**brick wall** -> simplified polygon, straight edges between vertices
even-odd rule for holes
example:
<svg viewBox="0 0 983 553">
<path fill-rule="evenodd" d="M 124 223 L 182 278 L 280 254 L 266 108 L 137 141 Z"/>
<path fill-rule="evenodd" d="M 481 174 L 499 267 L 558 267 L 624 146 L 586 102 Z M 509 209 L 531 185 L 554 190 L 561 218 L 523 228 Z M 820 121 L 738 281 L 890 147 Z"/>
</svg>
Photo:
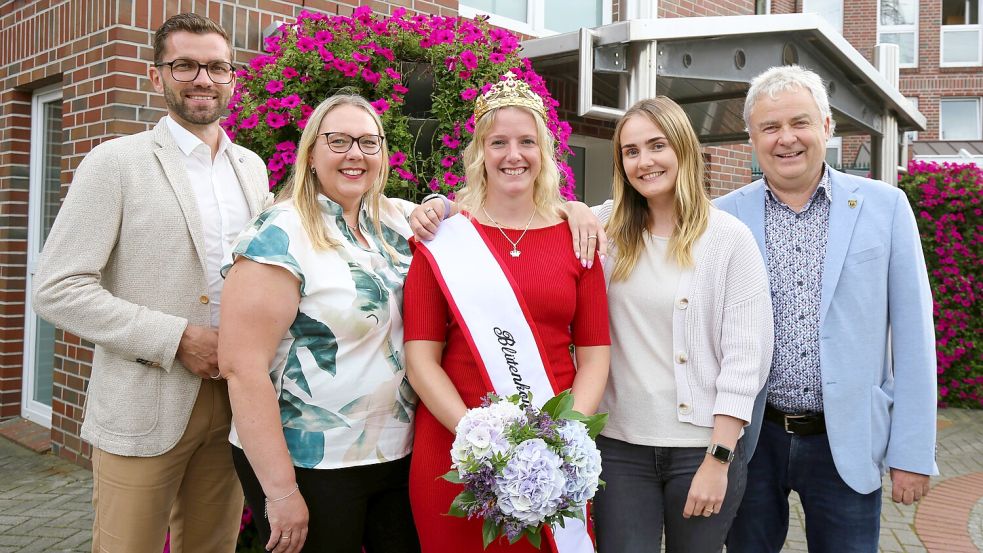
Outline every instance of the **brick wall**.
<svg viewBox="0 0 983 553">
<path fill-rule="evenodd" d="M 361 3 L 386 14 L 399 5 L 418 12 L 456 15 L 458 0 L 243 0 L 238 2 L 202 0 L 138 0 L 133 2 L 106 0 L 11 0 L 0 5 L 0 77 L 0 420 L 20 414 L 23 344 L 31 96 L 36 89 L 60 82 L 63 97 L 62 130 L 62 190 L 66 190 L 81 159 L 99 142 L 149 129 L 165 113 L 163 98 L 154 92 L 147 77 L 148 62 L 152 60 L 151 34 L 171 15 L 191 11 L 207 16 L 228 30 L 235 46 L 235 60 L 242 64 L 260 51 L 262 30 L 277 21 L 291 19 L 303 9 L 348 15 Z M 61 331 L 56 336 L 52 415 L 52 446 L 54 453 L 87 466 L 90 448 L 79 439 L 79 428 L 93 353 L 92 345 Z"/>
</svg>

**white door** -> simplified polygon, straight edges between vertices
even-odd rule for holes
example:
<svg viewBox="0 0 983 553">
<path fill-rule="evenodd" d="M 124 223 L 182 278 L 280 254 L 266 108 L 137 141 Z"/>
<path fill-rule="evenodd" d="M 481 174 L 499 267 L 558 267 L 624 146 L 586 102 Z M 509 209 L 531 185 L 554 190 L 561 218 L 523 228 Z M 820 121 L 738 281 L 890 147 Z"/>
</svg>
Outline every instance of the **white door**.
<svg viewBox="0 0 983 553">
<path fill-rule="evenodd" d="M 62 95 L 59 84 L 56 88 L 48 88 L 37 91 L 32 100 L 30 172 L 30 186 L 28 208 L 28 235 L 24 330 L 24 374 L 22 394 L 22 417 L 47 427 L 51 427 L 55 327 L 34 313 L 31 300 L 32 282 L 38 258 L 60 206 L 62 125 Z"/>
</svg>

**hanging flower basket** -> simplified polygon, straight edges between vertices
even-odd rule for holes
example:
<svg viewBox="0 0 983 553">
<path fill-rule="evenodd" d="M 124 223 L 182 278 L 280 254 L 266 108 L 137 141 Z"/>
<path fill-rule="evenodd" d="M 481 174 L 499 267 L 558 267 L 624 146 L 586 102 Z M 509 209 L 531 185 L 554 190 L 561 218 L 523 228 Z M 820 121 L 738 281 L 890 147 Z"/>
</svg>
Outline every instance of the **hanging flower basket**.
<svg viewBox="0 0 983 553">
<path fill-rule="evenodd" d="M 390 17 L 373 13 L 369 7 L 360 7 L 349 17 L 302 12 L 294 23 L 285 24 L 266 43 L 267 55 L 258 56 L 237 73 L 237 84 L 230 106 L 231 114 L 222 125 L 232 139 L 268 160 L 271 190 L 280 188 L 296 157 L 296 145 L 314 107 L 330 95 L 344 88 L 367 97 L 381 117 L 386 130 L 391 169 L 386 194 L 416 201 L 435 190 L 451 195 L 464 183 L 461 154 L 474 129 L 473 111 L 475 99 L 510 69 L 542 96 L 548 109 L 548 127 L 557 139 L 563 196 L 573 198 L 574 173 L 563 160 L 570 152 L 568 141 L 571 127 L 556 116 L 557 102 L 548 94 L 543 79 L 532 70 L 529 60 L 518 57 L 519 38 L 507 31 L 490 27 L 484 20 L 410 14 L 400 7 Z"/>
</svg>

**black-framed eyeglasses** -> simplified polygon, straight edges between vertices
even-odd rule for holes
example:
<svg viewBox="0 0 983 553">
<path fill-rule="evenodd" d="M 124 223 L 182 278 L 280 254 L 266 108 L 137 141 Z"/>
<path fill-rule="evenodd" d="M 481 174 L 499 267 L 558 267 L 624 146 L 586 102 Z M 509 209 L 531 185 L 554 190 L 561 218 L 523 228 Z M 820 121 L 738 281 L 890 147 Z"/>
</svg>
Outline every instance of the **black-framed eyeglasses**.
<svg viewBox="0 0 983 553">
<path fill-rule="evenodd" d="M 370 155 L 377 154 L 381 149 L 385 139 L 384 135 L 368 134 L 356 138 L 348 134 L 340 132 L 326 132 L 320 134 L 326 138 L 326 143 L 330 150 L 336 153 L 343 154 L 349 152 L 353 144 L 357 142 L 359 148 L 363 154 Z"/>
<path fill-rule="evenodd" d="M 228 84 L 232 82 L 235 72 L 234 67 L 231 63 L 222 61 L 214 61 L 206 63 L 201 63 L 195 60 L 179 58 L 169 62 L 155 63 L 155 67 L 168 66 L 171 68 L 172 77 L 177 81 L 182 82 L 191 82 L 195 80 L 204 67 L 208 76 L 214 84 Z"/>
</svg>

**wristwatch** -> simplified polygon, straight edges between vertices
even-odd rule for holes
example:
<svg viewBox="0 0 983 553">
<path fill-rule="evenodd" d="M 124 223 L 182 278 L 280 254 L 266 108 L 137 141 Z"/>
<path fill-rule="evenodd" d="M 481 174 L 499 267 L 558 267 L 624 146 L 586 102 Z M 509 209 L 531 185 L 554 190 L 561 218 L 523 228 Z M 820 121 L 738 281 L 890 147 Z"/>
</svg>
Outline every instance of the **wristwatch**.
<svg viewBox="0 0 983 553">
<path fill-rule="evenodd" d="M 707 447 L 706 453 L 718 461 L 723 464 L 728 464 L 733 460 L 735 455 L 734 451 L 727 447 L 717 443 L 714 443 Z"/>
</svg>

